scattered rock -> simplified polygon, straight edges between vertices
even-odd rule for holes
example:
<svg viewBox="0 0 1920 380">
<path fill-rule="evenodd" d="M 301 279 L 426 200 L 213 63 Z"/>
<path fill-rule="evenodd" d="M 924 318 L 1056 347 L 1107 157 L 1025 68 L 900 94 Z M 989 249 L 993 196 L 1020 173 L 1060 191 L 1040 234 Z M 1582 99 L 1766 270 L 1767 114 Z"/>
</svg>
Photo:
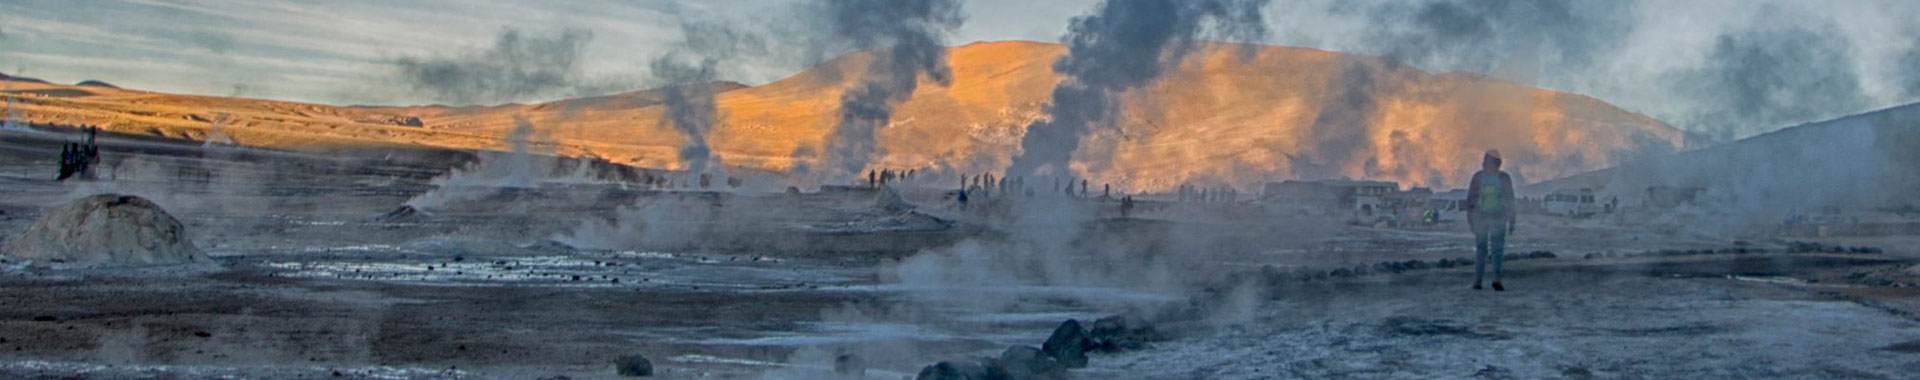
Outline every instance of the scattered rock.
<svg viewBox="0 0 1920 380">
<path fill-rule="evenodd" d="M 1024 380 L 1063 379 L 1067 377 L 1066 367 L 1039 349 L 1029 346 L 1011 346 L 1000 355 L 998 363 L 1010 379 Z"/>
<path fill-rule="evenodd" d="M 1473 376 L 1477 378 L 1488 379 L 1505 379 L 1514 378 L 1514 375 L 1511 370 L 1491 365 L 1487 365 L 1477 371 Z"/>
<path fill-rule="evenodd" d="M 1089 342 L 1086 331 L 1078 321 L 1070 319 L 1064 322 L 1054 330 L 1042 347 L 1046 354 L 1052 357 L 1068 368 L 1083 368 L 1087 366 L 1086 350 Z"/>
<path fill-rule="evenodd" d="M 834 363 L 834 373 L 843 377 L 862 378 L 866 377 L 867 366 L 861 358 L 852 354 L 844 353 L 836 356 Z"/>
<path fill-rule="evenodd" d="M 100 194 L 80 199 L 45 215 L 23 233 L 8 241 L 0 251 L 13 258 L 60 263 L 72 263 L 96 265 L 155 265 L 201 263 L 212 262 L 188 238 L 181 223 L 149 200 L 140 197 L 114 194 Z"/>
<path fill-rule="evenodd" d="M 1144 349 L 1148 342 L 1160 340 L 1160 336 L 1153 327 L 1137 320 L 1115 315 L 1099 319 L 1093 323 L 1088 336 L 1090 349 L 1099 352 L 1111 352 L 1130 351 Z"/>
<path fill-rule="evenodd" d="M 616 373 L 621 376 L 634 377 L 647 377 L 653 375 L 653 367 L 648 359 L 641 355 L 634 354 L 619 357 L 615 362 L 616 369 Z"/>
<path fill-rule="evenodd" d="M 384 222 L 416 222 L 424 220 L 430 217 L 429 213 L 418 209 L 410 205 L 403 205 L 398 208 L 376 217 L 374 220 Z"/>
</svg>

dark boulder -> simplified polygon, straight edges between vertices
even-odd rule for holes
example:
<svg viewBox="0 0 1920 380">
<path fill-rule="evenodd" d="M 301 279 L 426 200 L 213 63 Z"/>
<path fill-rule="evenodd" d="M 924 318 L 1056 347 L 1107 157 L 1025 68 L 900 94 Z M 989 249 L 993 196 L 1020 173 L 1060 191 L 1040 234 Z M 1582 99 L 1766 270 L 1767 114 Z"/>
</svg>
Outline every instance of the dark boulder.
<svg viewBox="0 0 1920 380">
<path fill-rule="evenodd" d="M 916 375 L 915 380 L 1000 380 L 1008 378 L 1006 373 L 997 364 L 987 360 L 957 360 L 953 361 L 944 361 L 925 367 Z"/>
<path fill-rule="evenodd" d="M 1110 316 L 1095 321 L 1089 332 L 1089 346 L 1091 350 L 1101 352 L 1110 352 L 1131 351 L 1144 349 L 1147 343 L 1159 340 L 1160 336 L 1152 326 L 1135 319 L 1122 316 Z"/>
<path fill-rule="evenodd" d="M 635 354 L 618 357 L 615 362 L 616 369 L 616 373 L 621 376 L 634 377 L 647 377 L 653 375 L 653 367 L 648 359 L 641 355 Z"/>
<path fill-rule="evenodd" d="M 1065 379 L 1067 368 L 1056 360 L 1037 348 L 1029 346 L 1012 346 L 1005 350 L 999 357 L 998 364 L 1004 370 L 1008 379 L 1019 380 L 1040 380 Z"/>
<path fill-rule="evenodd" d="M 867 367 L 863 360 L 858 356 L 851 354 L 844 353 L 836 356 L 834 363 L 834 373 L 842 377 L 865 378 Z"/>
<path fill-rule="evenodd" d="M 1069 319 L 1056 328 L 1042 346 L 1044 352 L 1069 368 L 1083 368 L 1087 366 L 1087 360 L 1086 351 L 1090 342 L 1086 331 L 1078 321 Z"/>
</svg>

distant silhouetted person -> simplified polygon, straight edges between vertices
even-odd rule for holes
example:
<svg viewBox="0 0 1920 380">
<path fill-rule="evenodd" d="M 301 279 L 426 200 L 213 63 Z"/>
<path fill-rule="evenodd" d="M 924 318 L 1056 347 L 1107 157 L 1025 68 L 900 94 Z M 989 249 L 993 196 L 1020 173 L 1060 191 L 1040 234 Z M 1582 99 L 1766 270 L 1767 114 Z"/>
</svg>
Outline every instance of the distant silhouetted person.
<svg viewBox="0 0 1920 380">
<path fill-rule="evenodd" d="M 1491 260 L 1493 271 L 1492 287 L 1497 291 L 1505 290 L 1500 281 L 1506 237 L 1513 231 L 1515 223 L 1515 197 L 1512 181 L 1509 175 L 1500 170 L 1502 163 L 1501 154 L 1496 150 L 1489 150 L 1483 160 L 1483 169 L 1472 176 L 1464 206 L 1468 213 L 1469 225 L 1475 236 L 1475 248 L 1476 252 L 1474 289 L 1480 289 L 1486 263 Z"/>
<path fill-rule="evenodd" d="M 78 154 L 77 144 L 71 143 L 65 143 L 60 156 L 59 172 L 56 178 L 56 181 L 64 180 L 70 177 L 75 173 Z"/>
</svg>

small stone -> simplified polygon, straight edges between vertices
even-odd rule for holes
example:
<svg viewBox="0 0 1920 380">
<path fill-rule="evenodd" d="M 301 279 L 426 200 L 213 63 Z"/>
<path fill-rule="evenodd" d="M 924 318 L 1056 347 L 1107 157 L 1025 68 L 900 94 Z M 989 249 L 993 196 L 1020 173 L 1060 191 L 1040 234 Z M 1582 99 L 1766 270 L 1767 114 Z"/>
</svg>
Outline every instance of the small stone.
<svg viewBox="0 0 1920 380">
<path fill-rule="evenodd" d="M 1065 379 L 1067 370 L 1065 366 L 1043 352 L 1039 349 L 1029 346 L 1011 346 L 1000 355 L 998 363 L 1010 379 Z"/>
<path fill-rule="evenodd" d="M 615 362 L 616 369 L 616 373 L 621 376 L 634 377 L 647 377 L 653 375 L 653 368 L 650 361 L 641 355 L 634 354 L 619 357 Z"/>
<path fill-rule="evenodd" d="M 845 377 L 865 378 L 867 367 L 863 360 L 858 356 L 851 354 L 844 353 L 836 356 L 834 363 L 834 370 L 835 374 Z"/>
<path fill-rule="evenodd" d="M 925 367 L 916 375 L 915 380 L 995 380 L 1007 378 L 1004 372 L 996 366 L 980 361 L 961 361 L 944 361 Z"/>
</svg>

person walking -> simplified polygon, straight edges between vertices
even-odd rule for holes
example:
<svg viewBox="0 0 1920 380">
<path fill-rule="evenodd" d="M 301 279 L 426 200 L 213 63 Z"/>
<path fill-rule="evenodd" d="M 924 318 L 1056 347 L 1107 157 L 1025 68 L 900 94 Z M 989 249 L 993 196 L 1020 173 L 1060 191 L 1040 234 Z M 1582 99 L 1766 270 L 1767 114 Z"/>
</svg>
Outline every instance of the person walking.
<svg viewBox="0 0 1920 380">
<path fill-rule="evenodd" d="M 1505 291 L 1501 281 L 1502 265 L 1506 240 L 1515 227 L 1515 197 L 1511 177 L 1501 170 L 1503 160 L 1498 150 L 1488 150 L 1484 156 L 1482 170 L 1474 174 L 1469 185 L 1468 193 L 1464 207 L 1468 213 L 1469 225 L 1475 236 L 1475 280 L 1471 289 L 1481 289 L 1486 264 L 1491 261 L 1493 271 L 1492 286 L 1495 291 Z"/>
</svg>

